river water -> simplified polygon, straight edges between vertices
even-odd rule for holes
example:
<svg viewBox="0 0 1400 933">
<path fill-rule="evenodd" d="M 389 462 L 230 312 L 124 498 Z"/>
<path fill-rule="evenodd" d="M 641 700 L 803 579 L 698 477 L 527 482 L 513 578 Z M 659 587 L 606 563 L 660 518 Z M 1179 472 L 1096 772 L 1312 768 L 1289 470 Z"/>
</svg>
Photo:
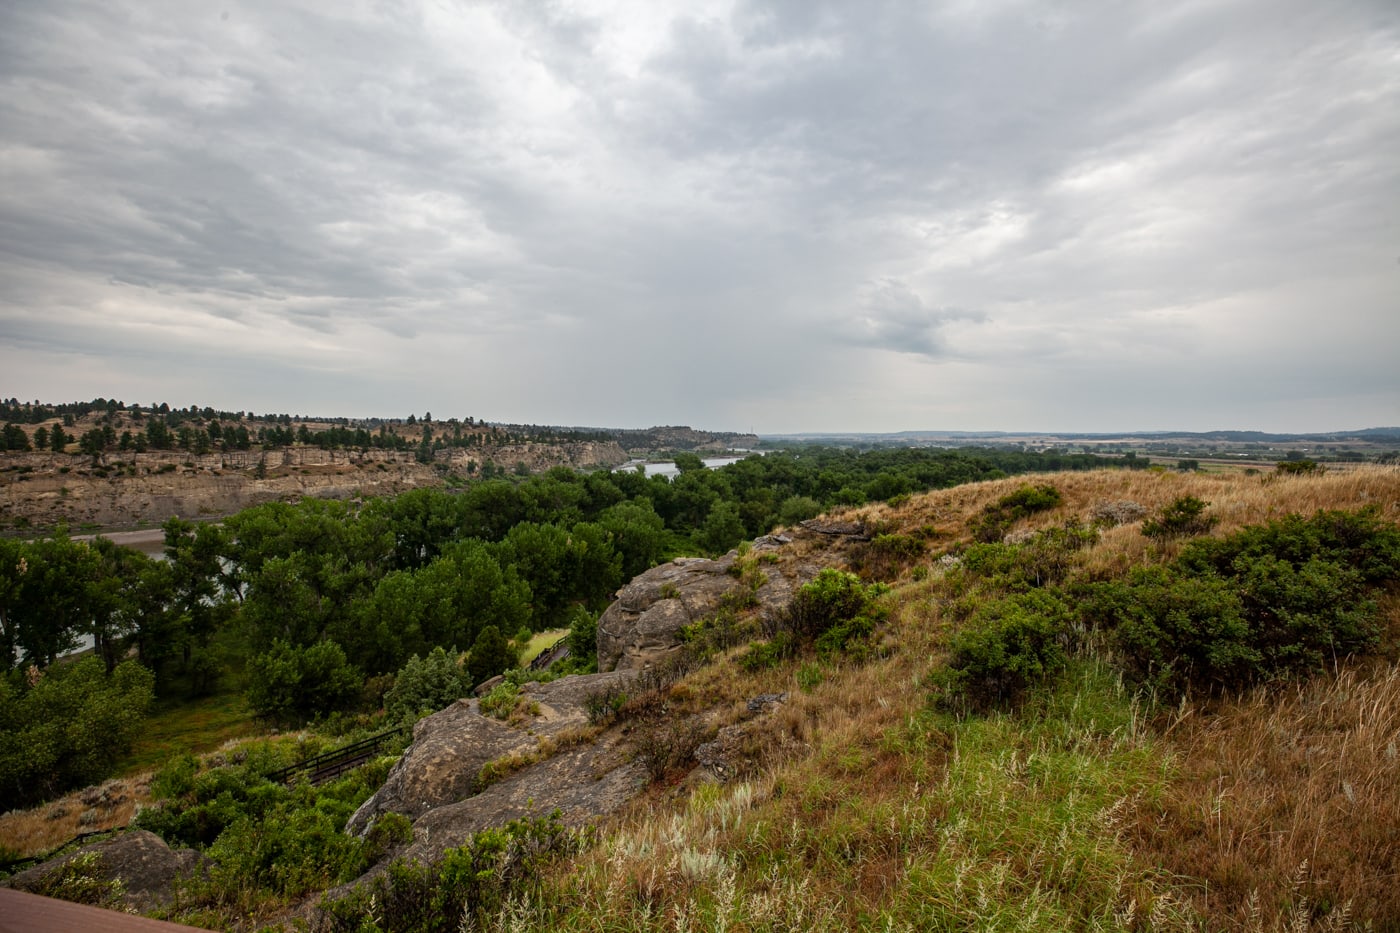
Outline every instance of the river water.
<svg viewBox="0 0 1400 933">
<path fill-rule="evenodd" d="M 76 541 L 90 541 L 99 536 L 109 539 L 114 543 L 135 549 L 149 557 L 164 560 L 164 534 L 162 528 L 152 528 L 129 531 L 104 532 L 99 535 L 77 535 L 72 538 Z"/>
<path fill-rule="evenodd" d="M 673 461 L 657 462 L 649 462 L 641 460 L 632 460 L 616 468 L 615 472 L 631 471 L 642 465 L 645 469 L 645 474 L 648 478 L 659 475 L 672 479 L 679 475 L 679 471 Z M 746 453 L 740 456 L 729 456 L 702 458 L 702 462 L 706 468 L 713 469 L 729 465 L 744 459 L 751 454 Z"/>
</svg>

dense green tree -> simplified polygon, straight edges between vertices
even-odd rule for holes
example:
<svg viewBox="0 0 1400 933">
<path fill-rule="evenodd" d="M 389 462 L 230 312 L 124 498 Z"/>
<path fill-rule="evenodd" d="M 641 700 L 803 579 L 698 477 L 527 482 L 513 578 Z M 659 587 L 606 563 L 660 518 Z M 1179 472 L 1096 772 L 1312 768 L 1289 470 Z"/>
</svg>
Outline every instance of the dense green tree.
<svg viewBox="0 0 1400 933">
<path fill-rule="evenodd" d="M 157 450 L 170 449 L 174 443 L 174 437 L 164 418 L 152 418 L 147 422 L 145 430 L 146 441 L 149 448 Z"/>
<path fill-rule="evenodd" d="M 822 505 L 809 496 L 790 496 L 781 503 L 778 516 L 780 523 L 786 526 L 794 526 L 805 520 L 815 517 L 822 512 Z"/>
<path fill-rule="evenodd" d="M 674 456 L 674 461 L 677 471 L 681 474 L 704 471 L 706 468 L 701 456 L 691 452 L 677 452 Z"/>
<path fill-rule="evenodd" d="M 531 623 L 530 607 L 534 598 L 530 586 L 516 567 L 501 562 L 492 548 L 483 542 L 468 540 L 456 544 L 444 553 L 444 560 L 449 562 L 456 576 L 456 609 L 463 622 L 461 636 L 445 643 L 468 644 L 484 625 L 495 625 L 501 632 L 512 632 Z"/>
<path fill-rule="evenodd" d="M 459 662 L 455 649 L 450 653 L 437 646 L 424 658 L 414 654 L 396 675 L 393 686 L 385 697 L 385 711 L 390 722 L 398 722 L 444 708 L 467 694 L 470 688 L 469 675 Z"/>
<path fill-rule="evenodd" d="M 518 485 L 507 480 L 490 480 L 471 485 L 463 495 L 460 538 L 477 538 L 487 541 L 500 541 L 511 528 L 525 517 L 525 506 Z"/>
<path fill-rule="evenodd" d="M 0 436 L 0 450 L 23 452 L 31 450 L 31 445 L 27 434 L 19 424 L 7 423 L 4 427 L 3 432 Z"/>
<path fill-rule="evenodd" d="M 716 501 L 711 508 L 704 524 L 697 536 L 697 540 L 701 547 L 714 554 L 724 553 L 739 543 L 745 537 L 745 528 L 739 514 L 739 507 L 734 502 Z"/>
<path fill-rule="evenodd" d="M 296 645 L 278 638 L 268 651 L 254 658 L 250 666 L 248 680 L 248 703 L 255 714 L 270 721 L 285 725 L 299 725 L 331 712 L 348 708 L 358 697 L 363 681 L 362 674 L 348 662 L 342 649 L 334 641 L 320 641 L 307 646 Z"/>
<path fill-rule="evenodd" d="M 414 569 L 427 565 L 439 555 L 443 546 L 455 538 L 462 523 L 462 499 L 433 488 L 422 488 L 408 491 L 390 499 L 379 500 L 370 506 L 371 510 L 381 514 L 393 536 L 393 565 L 401 569 Z"/>
<path fill-rule="evenodd" d="M 566 624 L 570 608 L 577 603 L 592 604 L 612 593 L 621 581 L 621 559 L 610 543 L 603 527 L 587 523 L 578 523 L 571 530 L 554 525 L 522 522 L 511 529 L 495 551 L 502 566 L 513 566 L 529 586 L 533 598 L 532 627 L 539 630 Z"/>
<path fill-rule="evenodd" d="M 0 573 L 9 573 L 13 589 L 6 624 L 15 647 L 20 651 L 20 665 L 36 664 L 42 669 L 78 645 L 82 635 L 90 630 L 91 620 L 100 610 L 95 603 L 102 598 L 99 588 L 101 569 L 96 552 L 86 544 L 58 536 L 27 543 L 20 549 L 18 561 L 10 568 L 0 568 Z M 9 666 L 14 662 L 7 656 L 0 663 Z"/>
<path fill-rule="evenodd" d="M 488 625 L 482 629 L 472 646 L 467 663 L 467 670 L 473 684 L 478 684 L 515 666 L 518 662 L 518 656 L 504 635 L 493 625 Z"/>
<path fill-rule="evenodd" d="M 31 805 L 69 789 L 102 780 L 138 734 L 153 696 L 153 675 L 134 661 L 123 662 L 109 675 L 100 659 L 90 658 L 49 668 L 30 682 L 14 677 L 0 677 L 0 797 L 10 806 Z"/>
<path fill-rule="evenodd" d="M 663 520 L 656 513 L 648 499 L 629 501 L 610 506 L 602 512 L 598 523 L 609 536 L 611 544 L 621 559 L 620 571 L 622 580 L 628 580 L 643 572 L 661 560 L 666 551 L 667 535 Z"/>
<path fill-rule="evenodd" d="M 18 540 L 0 537 L 0 674 L 13 668 L 19 649 L 18 625 L 23 582 L 27 569 L 24 544 Z"/>
<path fill-rule="evenodd" d="M 202 646 L 230 617 L 232 610 L 231 599 L 239 594 L 237 579 L 225 571 L 222 559 L 229 550 L 228 536 L 224 528 L 214 523 L 193 523 L 173 517 L 163 524 L 165 558 L 171 570 L 170 576 L 176 610 L 183 614 L 188 635 Z"/>
<path fill-rule="evenodd" d="M 502 568 L 487 544 L 475 540 L 450 545 L 442 557 L 418 571 L 397 571 L 384 576 L 370 596 L 361 602 L 351 624 L 332 632 L 354 660 L 372 674 L 394 670 L 413 654 L 424 655 L 434 646 L 470 644 L 484 625 L 492 624 L 510 632 L 529 622 L 531 591 L 512 568 Z"/>
</svg>

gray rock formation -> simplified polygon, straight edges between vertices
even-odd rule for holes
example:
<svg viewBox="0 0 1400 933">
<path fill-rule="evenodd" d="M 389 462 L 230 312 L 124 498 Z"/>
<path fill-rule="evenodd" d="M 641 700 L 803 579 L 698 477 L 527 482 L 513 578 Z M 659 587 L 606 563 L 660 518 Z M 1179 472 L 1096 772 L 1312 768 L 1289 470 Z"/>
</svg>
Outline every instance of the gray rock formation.
<svg viewBox="0 0 1400 933">
<path fill-rule="evenodd" d="M 681 629 L 716 612 L 728 598 L 738 598 L 749 585 L 734 574 L 738 553 L 732 551 L 720 559 L 680 558 L 642 573 L 619 591 L 616 599 L 599 619 L 597 641 L 599 670 L 641 670 L 659 663 L 681 648 Z M 752 593 L 762 615 L 770 618 L 786 606 L 796 588 L 814 578 L 824 564 L 809 560 L 759 562 L 762 583 Z M 754 541 L 749 552 L 752 557 L 780 553 L 791 541 L 786 537 L 769 535 Z"/>
<path fill-rule="evenodd" d="M 834 537 L 846 537 L 858 540 L 869 540 L 864 522 L 859 520 L 843 521 L 820 517 L 801 522 L 799 527 L 803 532 Z"/>
<path fill-rule="evenodd" d="M 744 584 L 730 573 L 736 556 L 732 552 L 721 559 L 680 558 L 647 571 L 635 578 L 618 592 L 616 600 L 600 617 L 598 625 L 598 662 L 600 671 L 637 670 L 659 663 L 681 646 L 680 630 L 717 610 L 726 596 L 738 593 Z"/>
<path fill-rule="evenodd" d="M 16 889 L 33 892 L 41 888 L 50 876 L 77 857 L 91 853 L 97 854 L 96 875 L 101 880 L 120 880 L 123 886 L 120 906 L 142 912 L 168 905 L 173 898 L 174 883 L 180 878 L 192 872 L 205 858 L 191 849 L 172 850 L 161 838 L 148 831 L 132 830 L 37 865 L 6 880 L 4 884 Z"/>
<path fill-rule="evenodd" d="M 527 683 L 521 687 L 522 703 L 505 722 L 480 714 L 477 700 L 464 699 L 417 723 L 413 743 L 382 786 L 350 819 L 346 832 L 363 835 L 381 813 L 398 812 L 413 820 L 413 838 L 408 844 L 390 853 L 361 878 L 323 893 L 332 901 L 380 873 L 396 857 L 428 864 L 441 858 L 447 849 L 465 845 L 475 833 L 519 818 L 547 816 L 557 809 L 567 825 L 583 825 L 626 804 L 646 786 L 647 774 L 623 747 L 624 740 L 615 731 L 587 741 L 571 741 L 570 735 L 588 724 L 585 701 L 595 691 L 626 684 L 635 676 L 631 671 L 566 677 L 549 683 Z M 478 779 L 483 764 L 514 753 L 529 764 L 484 787 Z M 314 930 L 329 928 L 317 904 L 319 897 L 303 905 L 292 919 Z"/>
<path fill-rule="evenodd" d="M 465 800 L 430 810 L 414 823 L 414 840 L 401 855 L 422 861 L 437 859 L 448 848 L 463 845 L 473 833 L 519 818 L 548 815 L 557 808 L 566 824 L 579 826 L 622 807 L 647 785 L 645 768 L 619 747 L 620 739 L 613 733 L 595 742 L 583 743 L 560 750 L 546 760 L 510 776 Z"/>
<path fill-rule="evenodd" d="M 415 821 L 433 815 L 436 810 L 460 804 L 482 791 L 478 777 L 483 765 L 513 753 L 522 755 L 538 751 L 541 741 L 588 723 L 583 701 L 592 691 L 630 679 L 627 673 L 572 676 L 548 683 L 526 683 L 522 688 L 522 713 L 506 722 L 479 713 L 479 700 L 464 699 L 420 721 L 414 728 L 414 742 L 389 774 L 383 786 L 358 809 L 347 824 L 347 832 L 362 836 L 380 814 L 398 812 Z M 551 798 L 556 788 L 543 784 L 533 798 L 546 811 L 563 804 Z M 544 761 L 512 776 L 519 779 L 550 762 Z M 438 826 L 453 818 L 438 815 L 426 825 Z"/>
</svg>

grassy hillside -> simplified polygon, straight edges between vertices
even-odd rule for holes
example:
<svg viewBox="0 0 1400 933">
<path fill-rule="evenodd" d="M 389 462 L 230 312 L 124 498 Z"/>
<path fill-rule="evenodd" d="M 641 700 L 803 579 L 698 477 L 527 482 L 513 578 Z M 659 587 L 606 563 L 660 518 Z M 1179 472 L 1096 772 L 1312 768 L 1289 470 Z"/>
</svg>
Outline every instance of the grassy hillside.
<svg viewBox="0 0 1400 933">
<path fill-rule="evenodd" d="M 1362 468 L 1298 476 L 1107 471 L 1037 474 L 897 498 L 833 516 L 863 522 L 870 540 L 836 545 L 820 536 L 799 537 L 779 550 L 740 555 L 739 578 L 755 584 L 773 560 L 818 565 L 840 560 L 887 593 L 857 584 L 861 614 L 838 625 L 841 637 L 766 633 L 732 611 L 693 631 L 687 676 L 653 675 L 588 735 L 621 729 L 654 780 L 627 813 L 578 838 L 543 824 L 487 831 L 435 869 L 391 869 L 389 896 L 341 904 L 342 929 L 454 929 L 462 902 L 474 905 L 476 928 L 511 930 L 1384 930 L 1400 928 L 1400 586 L 1400 469 Z M 1151 628 L 1089 624 L 1129 596 L 1219 599 L 1226 583 L 1180 570 L 1209 540 L 1222 544 L 1291 514 L 1306 518 L 1286 526 L 1294 571 L 1268 555 L 1237 560 L 1242 592 L 1335 624 L 1327 637 L 1349 637 L 1365 651 L 1298 652 L 1298 645 L 1229 643 L 1207 618 L 1187 619 L 1212 637 L 1197 666 L 1173 671 L 1140 662 L 1163 655 Z M 241 876 L 192 896 L 175 918 L 249 930 L 297 908 L 303 895 L 276 897 Z M 59 809 L 123 816 L 147 790 L 132 781 L 30 813 L 27 833 Z M 1366 560 L 1370 575 L 1320 565 L 1329 533 Z M 725 780 L 695 766 L 697 746 L 706 742 Z M 1295 618 L 1279 616 L 1278 630 L 1316 635 Z M 750 700 L 780 693 L 786 697 L 755 716 Z M 1308 523 L 1321 510 L 1365 517 Z M 1007 653 L 978 669 L 989 646 Z M 1179 591 L 1147 584 L 1186 580 Z M 1037 642 L 1045 618 L 1061 620 Z"/>
<path fill-rule="evenodd" d="M 738 720 L 745 697 L 787 690 L 791 700 L 741 739 L 751 764 L 737 781 L 693 786 L 676 772 L 654 786 L 629 819 L 605 831 L 596 845 L 555 867 L 499 917 L 504 928 L 581 930 L 980 929 L 1264 930 L 1395 929 L 1400 922 L 1400 810 L 1397 806 L 1400 679 L 1394 667 L 1400 604 L 1394 589 L 1380 597 L 1383 647 L 1365 660 L 1337 659 L 1326 672 L 1233 693 L 1195 694 L 1167 704 L 1132 689 L 1108 652 L 1079 651 L 1055 685 L 1033 690 L 1013 709 L 961 716 L 939 709 L 930 677 L 943 663 L 960 618 L 958 572 L 937 558 L 970 542 L 969 526 L 1022 479 L 955 488 L 857 512 L 889 532 L 928 541 L 925 553 L 884 569 L 895 581 L 890 616 L 870 660 L 803 655 L 758 672 L 745 671 L 742 647 L 669 689 L 675 710 L 718 708 L 720 720 Z M 1400 519 L 1400 472 L 1368 470 L 1304 478 L 1105 473 L 1052 475 L 1062 504 L 1015 524 L 1012 537 L 1090 518 L 1107 503 L 1133 501 L 1153 514 L 1185 494 L 1209 501 L 1216 537 L 1290 513 L 1378 506 L 1389 523 Z M 1111 579 L 1132 567 L 1168 562 L 1183 543 L 1155 543 L 1132 522 L 1105 530 L 1063 568 L 1064 580 Z"/>
</svg>

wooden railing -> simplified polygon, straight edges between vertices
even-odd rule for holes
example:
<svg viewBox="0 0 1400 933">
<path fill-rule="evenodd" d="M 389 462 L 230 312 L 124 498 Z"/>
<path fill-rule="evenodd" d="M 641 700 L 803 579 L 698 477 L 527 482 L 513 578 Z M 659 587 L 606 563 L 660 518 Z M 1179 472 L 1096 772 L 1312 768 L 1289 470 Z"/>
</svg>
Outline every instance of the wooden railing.
<svg viewBox="0 0 1400 933">
<path fill-rule="evenodd" d="M 312 784 L 319 784 L 332 779 L 369 761 L 389 738 L 407 731 L 411 727 L 403 726 L 382 732 L 346 746 L 314 756 L 298 763 L 268 774 L 268 779 L 276 782 L 293 783 L 305 775 Z"/>
</svg>

